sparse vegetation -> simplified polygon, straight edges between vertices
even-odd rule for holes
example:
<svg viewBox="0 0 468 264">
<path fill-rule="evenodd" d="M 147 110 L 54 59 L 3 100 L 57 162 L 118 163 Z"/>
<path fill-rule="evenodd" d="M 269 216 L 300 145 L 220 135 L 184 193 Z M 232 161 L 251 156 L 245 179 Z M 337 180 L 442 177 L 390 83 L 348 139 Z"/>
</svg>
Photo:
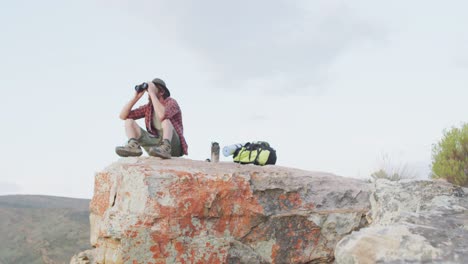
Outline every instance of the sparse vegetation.
<svg viewBox="0 0 468 264">
<path fill-rule="evenodd" d="M 388 154 L 383 154 L 379 163 L 379 169 L 372 173 L 371 176 L 372 180 L 382 179 L 386 179 L 392 181 L 398 181 L 404 179 L 412 179 L 416 178 L 416 174 L 410 170 L 407 164 L 403 163 L 398 163 L 394 162 L 390 159 Z"/>
<path fill-rule="evenodd" d="M 464 123 L 460 128 L 454 127 L 449 130 L 444 131 L 444 135 L 440 142 L 434 145 L 432 151 L 432 178 L 440 178 L 445 179 L 450 183 L 462 186 L 468 186 L 468 123 Z"/>
<path fill-rule="evenodd" d="M 0 196 L 0 264 L 13 263 L 26 263 L 30 264 L 53 263 L 69 263 L 70 259 L 73 255 L 90 247 L 89 242 L 89 200 L 59 197 L 28 195 L 12 195 L 10 196 Z"/>
<path fill-rule="evenodd" d="M 397 181 L 401 180 L 401 176 L 398 174 L 397 173 L 391 174 L 390 175 L 382 169 L 379 170 L 371 174 L 371 176 L 374 180 L 381 179 L 387 179 L 391 181 Z"/>
</svg>

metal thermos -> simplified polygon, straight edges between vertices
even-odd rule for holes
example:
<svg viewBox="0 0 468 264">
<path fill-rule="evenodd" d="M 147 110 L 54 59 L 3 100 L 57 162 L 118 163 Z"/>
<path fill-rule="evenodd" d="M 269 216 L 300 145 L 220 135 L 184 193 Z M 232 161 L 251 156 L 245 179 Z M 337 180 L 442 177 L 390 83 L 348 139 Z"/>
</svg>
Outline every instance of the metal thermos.
<svg viewBox="0 0 468 264">
<path fill-rule="evenodd" d="M 220 147 L 218 142 L 212 142 L 211 149 L 211 162 L 219 162 Z"/>
</svg>

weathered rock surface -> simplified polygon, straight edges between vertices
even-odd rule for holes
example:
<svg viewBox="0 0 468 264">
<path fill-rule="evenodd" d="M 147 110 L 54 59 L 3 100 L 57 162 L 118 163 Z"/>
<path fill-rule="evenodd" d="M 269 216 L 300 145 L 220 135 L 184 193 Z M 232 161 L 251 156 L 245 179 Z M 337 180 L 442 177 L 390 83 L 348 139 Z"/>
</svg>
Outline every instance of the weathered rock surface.
<svg viewBox="0 0 468 264">
<path fill-rule="evenodd" d="M 338 243 L 335 253 L 336 262 L 344 264 L 353 263 L 468 263 L 468 189 L 454 186 L 448 183 L 439 181 L 418 181 L 397 183 L 384 180 L 378 180 L 375 185 L 375 191 L 371 197 L 372 210 L 369 215 L 371 226 L 351 234 Z"/>
<path fill-rule="evenodd" d="M 341 177 L 325 173 L 304 171 L 273 166 L 240 165 L 233 163 L 209 163 L 184 159 L 159 160 L 155 158 L 143 157 L 122 159 L 96 175 L 94 196 L 91 202 L 91 243 L 96 248 L 73 257 L 72 263 L 269 263 L 319 263 L 333 261 L 334 249 L 339 240 L 366 224 L 365 215 L 369 210 L 369 185 L 359 180 Z"/>
<path fill-rule="evenodd" d="M 73 256 L 70 262 L 70 264 L 84 264 L 97 263 L 96 258 L 96 250 L 87 250 L 85 251 L 80 253 Z"/>
</svg>

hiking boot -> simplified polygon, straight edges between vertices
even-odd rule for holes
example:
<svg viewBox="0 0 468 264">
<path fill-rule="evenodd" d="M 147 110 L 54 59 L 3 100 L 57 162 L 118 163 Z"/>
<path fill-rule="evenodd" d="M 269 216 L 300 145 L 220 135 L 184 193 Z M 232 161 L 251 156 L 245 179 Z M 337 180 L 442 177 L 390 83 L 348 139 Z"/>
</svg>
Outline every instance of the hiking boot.
<svg viewBox="0 0 468 264">
<path fill-rule="evenodd" d="M 149 155 L 152 156 L 159 157 L 163 159 L 170 159 L 171 157 L 171 143 L 168 139 L 164 139 L 160 145 L 158 146 L 151 147 L 148 152 Z"/>
<path fill-rule="evenodd" d="M 141 156 L 143 152 L 137 140 L 133 138 L 131 138 L 125 146 L 117 146 L 115 150 L 118 155 L 122 157 L 127 157 L 131 156 L 132 157 Z"/>
</svg>

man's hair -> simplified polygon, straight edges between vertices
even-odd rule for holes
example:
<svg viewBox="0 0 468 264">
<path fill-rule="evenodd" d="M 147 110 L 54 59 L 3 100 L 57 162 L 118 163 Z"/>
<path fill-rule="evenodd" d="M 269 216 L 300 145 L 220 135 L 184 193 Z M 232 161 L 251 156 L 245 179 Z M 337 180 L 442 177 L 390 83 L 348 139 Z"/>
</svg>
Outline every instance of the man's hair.
<svg viewBox="0 0 468 264">
<path fill-rule="evenodd" d="M 169 97 L 169 94 L 168 94 L 166 89 L 160 85 L 158 84 L 154 84 L 156 85 L 158 89 L 163 91 L 163 99 L 165 99 Z"/>
</svg>

